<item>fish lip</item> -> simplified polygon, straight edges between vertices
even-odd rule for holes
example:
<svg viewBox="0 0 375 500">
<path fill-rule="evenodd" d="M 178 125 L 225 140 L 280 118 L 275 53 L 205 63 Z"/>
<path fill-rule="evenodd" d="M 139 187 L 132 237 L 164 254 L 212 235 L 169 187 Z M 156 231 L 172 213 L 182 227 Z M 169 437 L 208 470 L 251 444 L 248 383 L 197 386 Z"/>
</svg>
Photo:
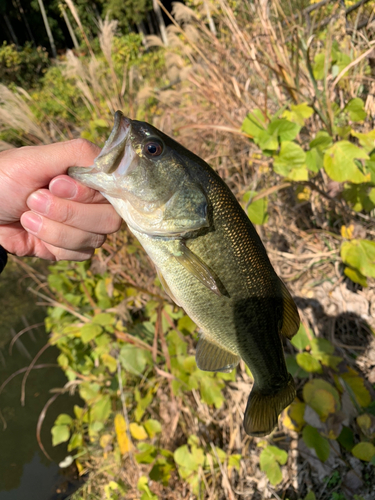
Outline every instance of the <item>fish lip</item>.
<svg viewBox="0 0 375 500">
<path fill-rule="evenodd" d="M 130 135 L 131 125 L 131 120 L 125 117 L 121 110 L 116 110 L 114 117 L 114 125 L 110 134 L 101 152 L 94 161 L 94 164 L 90 173 L 101 172 L 109 174 L 113 173 L 117 168 L 119 159 L 120 159 L 123 153 Z M 114 162 L 114 152 L 118 159 L 118 160 Z M 109 161 L 106 161 L 108 157 Z"/>
</svg>

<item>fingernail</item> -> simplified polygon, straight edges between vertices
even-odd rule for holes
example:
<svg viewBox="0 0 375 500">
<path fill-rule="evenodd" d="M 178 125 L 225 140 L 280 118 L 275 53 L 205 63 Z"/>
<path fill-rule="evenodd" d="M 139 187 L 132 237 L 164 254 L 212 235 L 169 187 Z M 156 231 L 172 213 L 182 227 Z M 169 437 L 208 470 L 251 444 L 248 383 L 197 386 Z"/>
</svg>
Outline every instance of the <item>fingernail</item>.
<svg viewBox="0 0 375 500">
<path fill-rule="evenodd" d="M 27 200 L 27 204 L 30 209 L 34 211 L 38 212 L 42 214 L 47 214 L 49 209 L 51 198 L 44 193 L 39 191 L 32 193 Z"/>
<path fill-rule="evenodd" d="M 27 231 L 32 233 L 37 234 L 41 228 L 42 224 L 42 217 L 36 214 L 29 212 L 31 213 L 25 213 L 22 218 L 21 221 L 22 225 Z"/>
<path fill-rule="evenodd" d="M 67 199 L 73 198 L 77 193 L 77 187 L 74 181 L 72 180 L 61 178 L 56 179 L 52 180 L 49 186 L 50 191 L 56 196 Z"/>
</svg>

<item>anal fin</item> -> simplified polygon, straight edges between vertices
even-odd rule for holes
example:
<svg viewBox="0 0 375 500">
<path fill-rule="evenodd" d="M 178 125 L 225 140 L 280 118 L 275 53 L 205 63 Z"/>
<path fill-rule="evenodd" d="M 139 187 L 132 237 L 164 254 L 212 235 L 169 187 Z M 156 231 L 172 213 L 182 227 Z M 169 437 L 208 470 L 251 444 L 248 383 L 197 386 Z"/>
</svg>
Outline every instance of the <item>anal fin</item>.
<svg viewBox="0 0 375 500">
<path fill-rule="evenodd" d="M 280 334 L 286 338 L 291 339 L 297 332 L 299 328 L 300 324 L 300 319 L 296 305 L 290 293 L 282 281 L 280 279 L 281 285 L 281 289 L 283 301 L 283 314 L 282 325 L 281 329 Z"/>
<path fill-rule="evenodd" d="M 202 337 L 198 343 L 196 351 L 196 361 L 198 368 L 205 371 L 220 372 L 231 372 L 236 367 L 240 360 L 240 357 L 224 349 Z"/>
</svg>

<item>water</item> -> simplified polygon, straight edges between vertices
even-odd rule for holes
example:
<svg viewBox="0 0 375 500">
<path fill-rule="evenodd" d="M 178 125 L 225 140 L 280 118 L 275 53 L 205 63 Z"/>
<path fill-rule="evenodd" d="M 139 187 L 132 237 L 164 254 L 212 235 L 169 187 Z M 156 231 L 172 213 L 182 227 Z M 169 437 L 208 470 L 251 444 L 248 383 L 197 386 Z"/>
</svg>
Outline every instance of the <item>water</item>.
<svg viewBox="0 0 375 500">
<path fill-rule="evenodd" d="M 65 376 L 58 366 L 48 366 L 38 369 L 32 370 L 26 382 L 25 405 L 21 405 L 21 386 L 24 373 L 16 375 L 6 386 L 0 395 L 0 500 L 59 500 L 67 497 L 72 491 L 72 471 L 61 470 L 57 464 L 67 455 L 65 443 L 52 448 L 50 430 L 58 414 L 63 413 L 73 414 L 73 405 L 79 403 L 79 399 L 63 394 L 47 410 L 41 433 L 41 439 L 45 449 L 52 459 L 52 463 L 43 453 L 37 443 L 36 430 L 39 416 L 45 405 L 52 395 L 51 389 L 63 387 L 66 382 Z M 35 298 L 27 289 L 31 281 L 25 278 L 25 272 L 10 264 L 0 276 L 0 386 L 16 371 L 28 366 L 33 358 L 47 342 L 47 335 L 41 326 L 23 334 L 13 347 L 11 355 L 9 349 L 12 336 L 27 326 L 43 322 L 45 311 L 35 304 Z M 37 361 L 36 365 L 57 365 L 58 350 L 50 345 Z"/>
</svg>

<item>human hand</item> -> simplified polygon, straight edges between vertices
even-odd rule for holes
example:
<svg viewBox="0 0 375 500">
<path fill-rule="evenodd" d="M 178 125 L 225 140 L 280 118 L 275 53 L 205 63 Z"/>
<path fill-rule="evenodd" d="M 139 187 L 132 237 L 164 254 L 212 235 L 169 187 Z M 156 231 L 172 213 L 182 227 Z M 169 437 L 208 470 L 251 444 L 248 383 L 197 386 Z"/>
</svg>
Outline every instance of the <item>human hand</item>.
<svg viewBox="0 0 375 500">
<path fill-rule="evenodd" d="M 64 174 L 70 166 L 90 166 L 101 149 L 86 140 L 77 139 L 43 146 L 24 147 L 0 152 L 0 244 L 10 253 L 20 256 L 36 256 L 40 258 L 52 260 L 84 260 L 90 258 L 96 249 L 103 244 L 107 235 L 117 231 L 121 224 L 121 218 L 99 192 L 86 187 Z"/>
</svg>

